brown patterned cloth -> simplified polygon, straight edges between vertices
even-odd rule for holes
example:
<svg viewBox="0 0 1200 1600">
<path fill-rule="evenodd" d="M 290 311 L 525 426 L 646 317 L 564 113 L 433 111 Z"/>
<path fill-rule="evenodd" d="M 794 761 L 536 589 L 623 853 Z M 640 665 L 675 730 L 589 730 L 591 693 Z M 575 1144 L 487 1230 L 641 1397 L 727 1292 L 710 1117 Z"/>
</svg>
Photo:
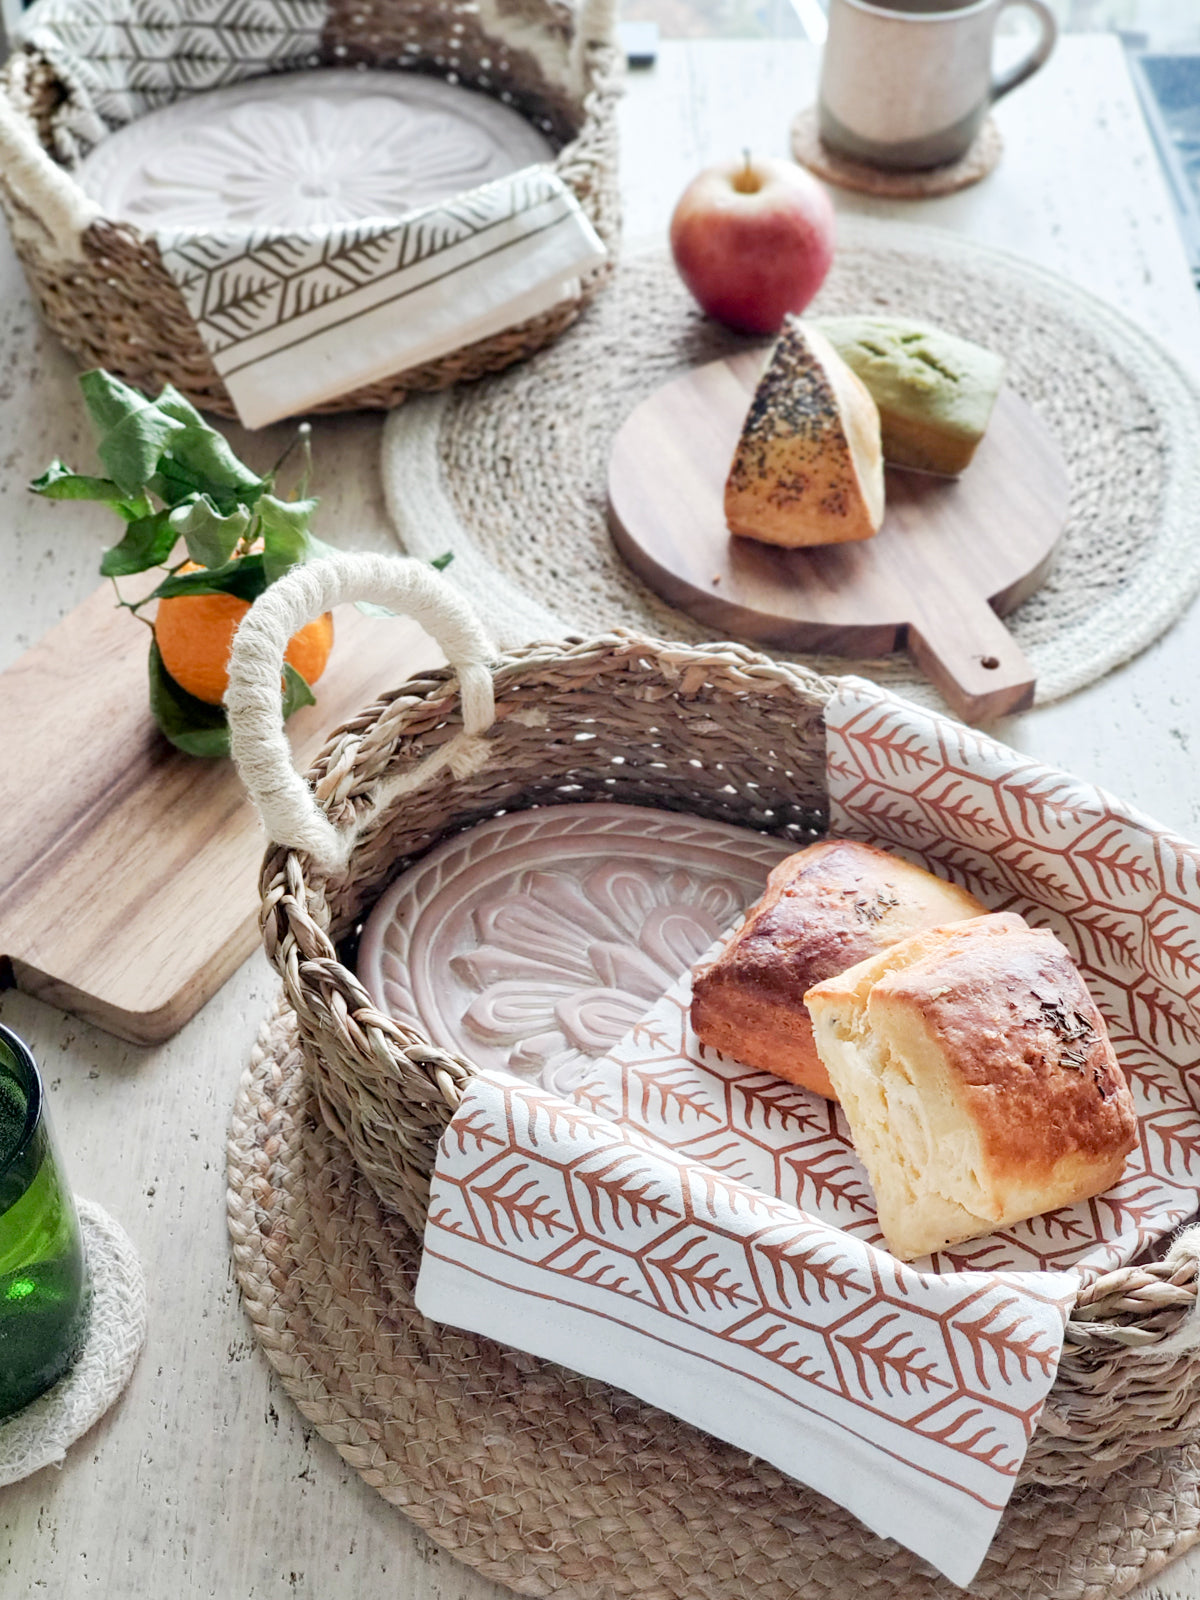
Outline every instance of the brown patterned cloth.
<svg viewBox="0 0 1200 1600">
<path fill-rule="evenodd" d="M 691 982 L 686 974 L 607 1062 L 596 1063 L 586 1082 L 602 1114 L 505 1075 L 474 1077 L 439 1147 L 415 1300 L 434 1319 L 486 1334 L 623 1387 L 771 1463 L 851 1510 L 877 1534 L 892 1536 L 962 1585 L 972 1580 L 995 1533 L 1056 1371 L 1079 1281 L 1072 1273 L 924 1272 L 837 1228 L 851 1189 L 869 1201 L 869 1187 L 842 1125 L 823 1138 L 821 1123 L 839 1116 L 830 1103 L 700 1051 L 686 1023 Z M 789 1202 L 791 1168 L 824 1197 L 820 1212 Z M 766 1123 L 777 1133 L 764 1164 Z"/>
<path fill-rule="evenodd" d="M 621 1384 L 816 1486 L 962 1583 L 973 1578 L 1015 1482 L 1061 1355 L 1063 1323 L 1081 1283 L 1134 1259 L 1192 1214 L 1200 1130 L 1187 1076 L 1200 1040 L 1200 852 L 1092 787 L 854 679 L 842 679 L 824 710 L 832 833 L 886 844 L 973 893 L 993 911 L 1015 911 L 1067 941 L 1101 1010 L 1136 1099 L 1140 1138 L 1119 1182 L 1103 1194 L 954 1246 L 917 1271 L 888 1255 L 867 1179 L 839 1110 L 821 1097 L 743 1068 L 700 1046 L 689 1027 L 690 977 L 685 974 L 608 1057 L 555 1077 L 556 1094 L 506 1077 L 472 1080 L 437 1154 L 417 1303 L 426 1313 Z"/>
</svg>

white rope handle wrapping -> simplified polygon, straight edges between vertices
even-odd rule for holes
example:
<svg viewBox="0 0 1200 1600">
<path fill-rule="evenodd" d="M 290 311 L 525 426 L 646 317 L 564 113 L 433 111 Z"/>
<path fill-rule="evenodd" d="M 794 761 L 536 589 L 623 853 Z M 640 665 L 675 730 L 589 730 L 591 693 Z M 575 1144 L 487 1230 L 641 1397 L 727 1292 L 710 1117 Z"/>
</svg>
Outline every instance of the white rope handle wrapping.
<svg viewBox="0 0 1200 1600">
<path fill-rule="evenodd" d="M 438 770 L 448 767 L 460 778 L 480 769 L 488 755 L 482 735 L 494 720 L 493 684 L 488 664 L 494 651 L 470 605 L 428 563 L 394 556 L 359 553 L 332 557 L 293 569 L 256 600 L 236 632 L 229 667 L 229 685 L 225 698 L 233 760 L 272 840 L 305 851 L 327 869 L 346 864 L 355 841 L 355 831 L 338 833 L 319 807 L 310 787 L 294 769 L 283 725 L 280 685 L 286 643 L 299 628 L 339 603 L 369 600 L 412 617 L 436 640 L 459 677 L 464 729 L 416 767 L 382 787 L 376 796 L 376 811 L 398 794 L 417 788 Z"/>
<path fill-rule="evenodd" d="M 42 147 L 27 121 L 20 115 L 7 95 L 0 91 L 0 177 L 26 219 L 37 225 L 45 246 L 58 258 L 75 259 L 80 255 L 83 231 L 102 214 L 100 209 Z"/>
</svg>

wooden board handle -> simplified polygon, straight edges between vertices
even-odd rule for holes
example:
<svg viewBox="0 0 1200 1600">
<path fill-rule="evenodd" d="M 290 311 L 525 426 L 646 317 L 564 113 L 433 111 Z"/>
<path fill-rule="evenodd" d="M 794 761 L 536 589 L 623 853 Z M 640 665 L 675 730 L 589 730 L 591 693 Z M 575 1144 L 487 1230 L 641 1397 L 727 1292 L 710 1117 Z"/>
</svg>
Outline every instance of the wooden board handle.
<svg viewBox="0 0 1200 1600">
<path fill-rule="evenodd" d="M 1034 670 L 999 617 L 985 601 L 964 606 L 960 594 L 953 605 L 948 603 L 943 615 L 925 617 L 921 623 L 908 625 L 908 651 L 923 673 L 935 684 L 956 714 L 969 723 L 985 722 L 1032 707 L 1036 678 Z"/>
</svg>

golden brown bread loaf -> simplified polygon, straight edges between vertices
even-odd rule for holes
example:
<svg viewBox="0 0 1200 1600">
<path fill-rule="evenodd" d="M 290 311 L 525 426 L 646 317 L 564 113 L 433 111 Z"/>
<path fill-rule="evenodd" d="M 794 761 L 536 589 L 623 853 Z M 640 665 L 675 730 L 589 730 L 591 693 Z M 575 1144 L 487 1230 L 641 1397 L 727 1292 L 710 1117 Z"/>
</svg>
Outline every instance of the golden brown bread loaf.
<svg viewBox="0 0 1200 1600">
<path fill-rule="evenodd" d="M 726 483 L 723 507 L 731 533 L 790 548 L 867 539 L 879 531 L 884 515 L 884 482 L 878 409 L 865 387 L 821 332 L 788 315 L 751 403 Z"/>
<path fill-rule="evenodd" d="M 825 1096 L 837 1098 L 817 1052 L 803 997 L 809 987 L 923 929 L 983 914 L 985 909 L 972 895 L 880 849 L 850 840 L 823 840 L 785 859 L 771 872 L 765 893 L 720 956 L 694 976 L 690 1021 L 702 1042 L 747 1066 L 766 1070 Z"/>
<path fill-rule="evenodd" d="M 909 1260 L 1099 1193 L 1115 1184 L 1138 1137 L 1134 1105 L 1101 1016 L 1067 950 L 1050 931 L 1032 928 L 1014 914 L 997 914 L 921 933 L 812 988 L 806 997 L 821 1054 L 849 1122 L 851 1136 L 874 1186 L 880 1225 L 893 1254 Z"/>
</svg>

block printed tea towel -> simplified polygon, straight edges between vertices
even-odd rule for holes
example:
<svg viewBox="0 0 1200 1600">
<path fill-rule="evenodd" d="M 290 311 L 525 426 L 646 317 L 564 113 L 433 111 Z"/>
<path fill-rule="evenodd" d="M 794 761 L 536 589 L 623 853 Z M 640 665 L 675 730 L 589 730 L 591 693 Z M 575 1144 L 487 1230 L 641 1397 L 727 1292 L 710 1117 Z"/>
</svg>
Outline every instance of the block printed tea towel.
<svg viewBox="0 0 1200 1600">
<path fill-rule="evenodd" d="M 539 315 L 573 293 L 578 278 L 605 258 L 605 248 L 571 191 L 552 170 L 537 165 L 394 219 L 273 232 L 192 230 L 158 235 L 163 262 L 177 284 L 242 422 L 251 428 L 266 425 L 481 340 Z"/>
<path fill-rule="evenodd" d="M 1089 785 L 1028 761 L 980 734 L 847 679 L 826 710 L 832 832 L 881 843 L 972 889 L 991 909 L 1017 909 L 1069 943 L 1106 1018 L 1138 1104 L 1142 1140 L 1111 1192 L 907 1267 L 882 1249 L 870 1187 L 834 1105 L 703 1049 L 688 1028 L 689 976 L 673 987 L 610 1056 L 555 1079 L 560 1094 L 501 1075 L 474 1082 L 439 1151 L 417 1302 L 427 1314 L 501 1339 L 615 1384 L 773 1462 L 928 1559 L 958 1583 L 969 1583 L 991 1540 L 1057 1368 L 1065 1322 L 1081 1281 L 1128 1259 L 1193 1213 L 1200 1158 L 1200 1121 L 1192 1080 L 1200 1029 L 1190 996 L 1200 989 L 1200 854 Z"/>
</svg>

